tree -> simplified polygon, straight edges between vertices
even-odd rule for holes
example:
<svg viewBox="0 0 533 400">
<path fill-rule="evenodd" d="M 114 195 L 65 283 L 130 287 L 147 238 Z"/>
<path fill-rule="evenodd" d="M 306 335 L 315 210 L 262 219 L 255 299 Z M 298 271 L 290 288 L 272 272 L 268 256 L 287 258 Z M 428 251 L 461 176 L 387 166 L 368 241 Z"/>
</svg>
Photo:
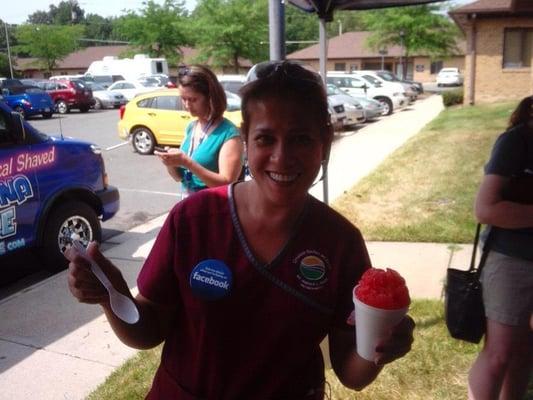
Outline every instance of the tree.
<svg viewBox="0 0 533 400">
<path fill-rule="evenodd" d="M 437 12 L 441 10 L 440 6 L 432 5 L 421 5 L 369 11 L 363 13 L 363 22 L 372 33 L 367 44 L 370 48 L 377 50 L 393 45 L 400 45 L 404 52 L 404 60 L 411 55 L 422 51 L 434 57 L 452 55 L 457 49 L 457 43 L 460 33 L 457 27 L 445 16 Z M 402 71 L 405 77 L 406 68 L 402 66 Z"/>
<path fill-rule="evenodd" d="M 136 47 L 144 53 L 157 57 L 165 57 L 170 64 L 175 64 L 182 56 L 179 51 L 179 47 L 186 45 L 190 43 L 186 33 L 186 27 L 187 23 L 186 19 L 187 13 L 183 1 L 167 0 L 161 5 L 157 4 L 152 0 L 145 3 L 145 8 L 141 10 L 140 15 L 131 10 L 124 16 L 117 19 L 114 24 L 113 33 L 114 37 L 129 41 Z"/>
<path fill-rule="evenodd" d="M 84 26 L 85 26 L 84 33 L 85 38 L 89 39 L 102 40 L 107 40 L 111 39 L 113 30 L 113 20 L 110 18 L 105 18 L 99 15 L 95 14 L 89 14 L 85 17 Z"/>
<path fill-rule="evenodd" d="M 255 62 L 268 58 L 268 45 L 262 44 L 268 42 L 268 20 L 266 2 L 259 0 L 201 0 L 193 13 L 194 18 L 191 24 L 191 29 L 194 35 L 195 46 L 200 51 L 199 62 L 207 62 L 216 67 L 220 67 L 231 64 L 237 74 L 239 70 L 239 58 L 245 58 Z"/>
<path fill-rule="evenodd" d="M 22 52 L 38 59 L 38 65 L 49 73 L 56 67 L 57 62 L 78 48 L 78 41 L 81 36 L 84 28 L 79 26 L 30 25 L 29 24 L 18 25 L 15 35 L 19 44 L 13 48 L 18 52 Z"/>
<path fill-rule="evenodd" d="M 299 43 L 286 43 L 286 51 L 288 54 L 311 45 L 313 44 L 308 42 L 318 42 L 319 32 L 319 23 L 315 13 L 306 13 L 293 6 L 287 5 L 285 8 L 285 33 L 286 41 L 291 42 L 301 42 Z"/>
<path fill-rule="evenodd" d="M 31 24 L 43 24 L 64 25 L 68 25 L 82 22 L 84 19 L 84 10 L 81 8 L 76 0 L 71 0 L 69 1 L 62 1 L 56 6 L 52 4 L 49 7 L 49 11 L 37 11 L 30 15 L 29 16 L 27 21 Z"/>
</svg>

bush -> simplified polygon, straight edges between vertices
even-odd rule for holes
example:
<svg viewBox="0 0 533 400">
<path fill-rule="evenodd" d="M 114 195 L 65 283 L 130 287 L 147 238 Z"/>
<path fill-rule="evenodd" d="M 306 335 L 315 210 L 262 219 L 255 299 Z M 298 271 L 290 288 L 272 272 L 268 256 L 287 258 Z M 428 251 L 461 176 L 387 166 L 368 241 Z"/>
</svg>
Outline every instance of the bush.
<svg viewBox="0 0 533 400">
<path fill-rule="evenodd" d="M 442 94 L 443 98 L 443 103 L 445 107 L 448 107 L 459 104 L 463 104 L 464 95 L 463 90 L 461 87 L 460 89 L 456 89 L 448 91 L 444 91 Z"/>
</svg>

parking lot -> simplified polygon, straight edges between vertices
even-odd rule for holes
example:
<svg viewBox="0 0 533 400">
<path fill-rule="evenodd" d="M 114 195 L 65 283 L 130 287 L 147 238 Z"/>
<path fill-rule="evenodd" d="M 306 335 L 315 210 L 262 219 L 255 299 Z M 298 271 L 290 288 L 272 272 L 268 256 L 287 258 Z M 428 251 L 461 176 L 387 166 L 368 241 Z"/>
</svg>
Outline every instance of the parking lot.
<svg viewBox="0 0 533 400">
<path fill-rule="evenodd" d="M 177 202 L 178 184 L 171 179 L 163 165 L 155 155 L 143 156 L 134 152 L 131 145 L 118 137 L 117 126 L 119 119 L 119 110 L 110 110 L 92 110 L 86 114 L 75 111 L 64 115 L 54 114 L 52 119 L 33 118 L 29 120 L 32 125 L 43 132 L 52 135 L 62 135 L 84 140 L 97 144 L 102 150 L 110 183 L 119 189 L 121 200 L 120 210 L 113 218 L 103 223 L 103 250 L 114 247 L 113 237 L 167 212 Z M 31 253 L 8 262 L 17 273 L 8 277 L 7 281 L 0 282 L 0 298 L 38 280 L 51 275 L 43 271 L 38 260 Z M 359 125 L 349 131 L 338 132 L 335 137 L 339 140 L 344 137 L 356 135 L 365 126 L 377 124 L 373 122 Z M 379 118 L 388 121 L 393 116 Z M 400 112 L 408 111 L 408 108 Z"/>
</svg>

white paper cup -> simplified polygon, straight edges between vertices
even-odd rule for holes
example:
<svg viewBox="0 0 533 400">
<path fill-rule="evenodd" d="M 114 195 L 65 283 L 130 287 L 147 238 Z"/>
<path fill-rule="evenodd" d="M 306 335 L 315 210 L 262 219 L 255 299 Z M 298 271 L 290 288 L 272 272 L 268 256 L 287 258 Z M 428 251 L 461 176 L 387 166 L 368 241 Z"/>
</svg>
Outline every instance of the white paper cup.
<svg viewBox="0 0 533 400">
<path fill-rule="evenodd" d="M 353 297 L 355 309 L 355 324 L 357 349 L 357 353 L 363 358 L 369 361 L 374 361 L 376 354 L 375 349 L 380 340 L 386 337 L 390 329 L 399 323 L 407 313 L 408 307 L 392 310 L 382 309 L 373 307 L 366 304 Z"/>
</svg>

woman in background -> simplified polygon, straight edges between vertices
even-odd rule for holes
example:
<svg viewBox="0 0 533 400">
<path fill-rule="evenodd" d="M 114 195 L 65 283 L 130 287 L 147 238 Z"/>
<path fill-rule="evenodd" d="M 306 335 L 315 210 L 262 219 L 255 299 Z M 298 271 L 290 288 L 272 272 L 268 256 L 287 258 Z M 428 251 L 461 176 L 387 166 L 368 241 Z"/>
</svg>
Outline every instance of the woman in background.
<svg viewBox="0 0 533 400">
<path fill-rule="evenodd" d="M 477 400 L 519 400 L 525 395 L 533 364 L 533 333 L 531 325 L 533 308 L 533 204 L 525 204 L 505 199 L 503 193 L 511 178 L 533 174 L 533 97 L 527 97 L 521 101 L 511 117 L 509 127 L 497 140 L 493 148 L 490 160 L 485 167 L 485 175 L 478 192 L 475 205 L 475 213 L 479 223 L 488 224 L 490 233 L 489 252 L 481 277 L 485 310 L 487 320 L 484 346 L 469 372 L 469 398 Z"/>
<path fill-rule="evenodd" d="M 242 157 L 243 147 L 238 128 L 230 121 L 222 116 L 226 108 L 226 95 L 215 74 L 205 66 L 193 65 L 181 68 L 178 80 L 181 99 L 186 110 L 196 119 L 189 124 L 186 129 L 186 135 L 180 149 L 168 148 L 164 152 L 156 150 L 155 154 L 160 157 L 172 177 L 183 185 L 183 190 L 187 195 L 209 187 L 213 187 L 228 184 L 238 179 L 242 169 Z"/>
</svg>

